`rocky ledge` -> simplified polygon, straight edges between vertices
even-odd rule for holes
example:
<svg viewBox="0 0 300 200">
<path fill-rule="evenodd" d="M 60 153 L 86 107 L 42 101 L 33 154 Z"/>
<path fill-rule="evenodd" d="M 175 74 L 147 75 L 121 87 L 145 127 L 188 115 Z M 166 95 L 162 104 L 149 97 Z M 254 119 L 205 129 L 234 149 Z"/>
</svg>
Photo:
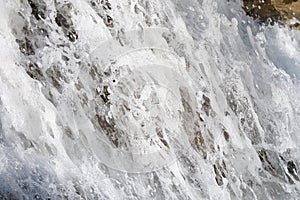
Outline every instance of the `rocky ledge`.
<svg viewBox="0 0 300 200">
<path fill-rule="evenodd" d="M 274 24 L 274 22 L 284 23 L 294 28 L 300 29 L 300 1 L 296 0 L 244 0 L 244 4 L 243 8 L 247 14 L 262 23 Z"/>
</svg>

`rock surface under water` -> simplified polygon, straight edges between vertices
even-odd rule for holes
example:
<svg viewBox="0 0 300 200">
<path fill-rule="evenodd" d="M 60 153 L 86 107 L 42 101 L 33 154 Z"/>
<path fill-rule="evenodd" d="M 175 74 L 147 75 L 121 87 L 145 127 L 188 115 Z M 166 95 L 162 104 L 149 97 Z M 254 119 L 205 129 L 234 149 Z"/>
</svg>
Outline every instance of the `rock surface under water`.
<svg viewBox="0 0 300 200">
<path fill-rule="evenodd" d="M 177 199 L 299 199 L 300 193 L 299 171 L 300 163 L 300 55 L 300 32 L 275 24 L 271 26 L 260 26 L 244 13 L 242 1 L 206 0 L 76 0 L 72 1 L 58 0 L 25 0 L 19 1 L 3 0 L 0 12 L 0 199 Z"/>
</svg>

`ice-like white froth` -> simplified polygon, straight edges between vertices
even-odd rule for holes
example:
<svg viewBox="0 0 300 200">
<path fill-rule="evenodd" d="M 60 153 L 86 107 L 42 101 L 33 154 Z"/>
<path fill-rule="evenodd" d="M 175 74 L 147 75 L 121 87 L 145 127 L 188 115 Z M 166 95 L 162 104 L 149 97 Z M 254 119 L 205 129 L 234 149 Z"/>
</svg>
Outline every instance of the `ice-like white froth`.
<svg viewBox="0 0 300 200">
<path fill-rule="evenodd" d="M 3 0 L 0 12 L 0 199 L 210 199 L 298 199 L 300 195 L 300 178 L 298 172 L 300 165 L 300 86 L 300 32 L 276 25 L 263 27 L 256 24 L 241 10 L 241 1 L 207 0 L 102 0 L 33 0 L 15 1 Z"/>
</svg>

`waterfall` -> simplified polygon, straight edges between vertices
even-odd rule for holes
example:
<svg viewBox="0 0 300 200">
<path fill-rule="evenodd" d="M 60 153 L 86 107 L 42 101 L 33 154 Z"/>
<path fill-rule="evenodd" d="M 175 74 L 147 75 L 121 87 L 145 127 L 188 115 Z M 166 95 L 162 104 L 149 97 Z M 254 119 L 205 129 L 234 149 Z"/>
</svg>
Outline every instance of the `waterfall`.
<svg viewBox="0 0 300 200">
<path fill-rule="evenodd" d="M 300 195 L 300 176 L 298 172 L 300 163 L 300 32 L 278 23 L 271 25 L 261 24 L 246 15 L 240 0 L 74 0 L 25 0 L 17 1 L 3 0 L 0 11 L 0 199 L 182 199 L 298 199 Z"/>
</svg>

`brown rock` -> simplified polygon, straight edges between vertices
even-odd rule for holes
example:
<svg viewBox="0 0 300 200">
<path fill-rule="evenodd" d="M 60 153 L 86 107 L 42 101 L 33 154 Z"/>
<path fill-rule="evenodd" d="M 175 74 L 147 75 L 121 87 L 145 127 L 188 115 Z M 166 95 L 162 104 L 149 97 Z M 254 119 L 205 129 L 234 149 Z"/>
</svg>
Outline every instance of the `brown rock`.
<svg viewBox="0 0 300 200">
<path fill-rule="evenodd" d="M 275 22 L 283 22 L 294 28 L 300 29 L 300 27 L 298 23 L 293 21 L 293 18 L 300 20 L 300 1 L 296 0 L 263 0 L 265 1 L 257 0 L 244 0 L 244 4 L 243 8 L 247 14 L 255 19 L 259 20 L 261 22 L 266 23 L 270 22 L 272 24 Z"/>
</svg>

